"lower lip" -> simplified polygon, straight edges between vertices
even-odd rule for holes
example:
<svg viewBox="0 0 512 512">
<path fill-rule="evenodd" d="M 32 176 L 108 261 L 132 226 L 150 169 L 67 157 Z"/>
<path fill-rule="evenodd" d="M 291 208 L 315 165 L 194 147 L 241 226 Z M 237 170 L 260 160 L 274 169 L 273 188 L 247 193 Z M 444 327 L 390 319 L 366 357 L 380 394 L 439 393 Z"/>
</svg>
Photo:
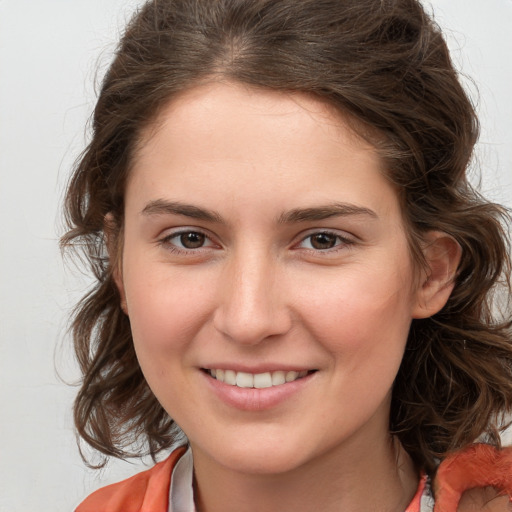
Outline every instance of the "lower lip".
<svg viewBox="0 0 512 512">
<path fill-rule="evenodd" d="M 203 371 L 202 373 L 210 388 L 220 400 L 232 407 L 246 411 L 262 411 L 271 409 L 293 398 L 303 390 L 314 378 L 317 372 L 311 373 L 292 382 L 266 388 L 242 388 L 237 386 L 229 385 L 217 380 L 207 373 Z"/>
</svg>

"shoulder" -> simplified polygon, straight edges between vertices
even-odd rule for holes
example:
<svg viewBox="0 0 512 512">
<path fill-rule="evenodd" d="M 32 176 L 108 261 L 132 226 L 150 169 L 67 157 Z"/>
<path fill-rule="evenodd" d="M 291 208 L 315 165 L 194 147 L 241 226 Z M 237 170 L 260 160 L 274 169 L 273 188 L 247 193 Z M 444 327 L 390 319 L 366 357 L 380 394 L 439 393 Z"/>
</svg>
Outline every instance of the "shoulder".
<svg viewBox="0 0 512 512">
<path fill-rule="evenodd" d="M 93 493 L 78 506 L 75 512 L 167 512 L 168 508 L 169 491 L 172 472 L 177 462 L 186 450 L 186 447 L 182 446 L 173 451 L 168 458 L 149 469 L 120 482 L 102 488 Z"/>
<path fill-rule="evenodd" d="M 510 510 L 509 505 L 509 496 L 512 496 L 512 447 L 497 449 L 491 446 L 483 444 L 474 444 L 447 457 L 440 465 L 434 481 L 435 511 L 452 512 L 460 511 L 464 512 L 481 511 L 498 512 Z"/>
</svg>

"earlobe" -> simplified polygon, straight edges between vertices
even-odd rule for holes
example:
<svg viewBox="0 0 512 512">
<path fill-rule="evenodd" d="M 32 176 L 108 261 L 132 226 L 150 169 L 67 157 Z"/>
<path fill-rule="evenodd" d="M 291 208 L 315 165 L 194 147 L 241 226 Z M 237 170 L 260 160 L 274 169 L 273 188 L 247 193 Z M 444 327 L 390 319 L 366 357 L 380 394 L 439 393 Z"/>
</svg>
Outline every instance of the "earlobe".
<svg viewBox="0 0 512 512">
<path fill-rule="evenodd" d="M 431 231 L 424 236 L 423 252 L 426 265 L 416 292 L 416 303 L 413 312 L 413 318 L 420 319 L 429 317 L 437 313 L 444 307 L 452 292 L 456 275 L 462 252 L 460 245 L 453 237 L 443 232 Z"/>
<path fill-rule="evenodd" d="M 122 232 L 112 214 L 108 213 L 105 217 L 104 222 L 104 227 L 105 241 L 109 258 L 109 262 L 111 269 L 112 277 L 120 295 L 120 307 L 125 314 L 128 314 L 127 304 L 122 273 L 122 259 L 121 255 L 122 251 Z"/>
<path fill-rule="evenodd" d="M 123 312 L 128 316 L 128 310 L 124 285 L 122 273 L 121 265 L 120 261 L 116 260 L 111 264 L 113 265 L 112 270 L 112 276 L 119 293 L 120 297 L 120 306 Z"/>
</svg>

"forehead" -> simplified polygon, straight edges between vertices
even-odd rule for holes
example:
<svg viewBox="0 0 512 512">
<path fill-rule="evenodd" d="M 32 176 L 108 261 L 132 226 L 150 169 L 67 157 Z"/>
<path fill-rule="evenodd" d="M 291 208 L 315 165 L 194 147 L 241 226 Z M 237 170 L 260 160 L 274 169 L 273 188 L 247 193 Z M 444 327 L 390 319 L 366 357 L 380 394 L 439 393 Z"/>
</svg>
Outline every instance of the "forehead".
<svg viewBox="0 0 512 512">
<path fill-rule="evenodd" d="M 243 194 L 250 205 L 250 199 L 258 199 L 260 205 L 280 203 L 283 208 L 308 207 L 308 203 L 347 202 L 367 202 L 370 208 L 387 208 L 397 198 L 383 172 L 383 163 L 373 146 L 355 133 L 350 121 L 331 106 L 309 95 L 253 88 L 235 83 L 212 82 L 191 89 L 174 98 L 160 112 L 155 122 L 143 132 L 132 170 L 128 188 L 139 194 L 145 191 L 155 199 L 179 195 L 178 199 L 201 196 L 211 202 L 223 203 L 230 197 Z"/>
<path fill-rule="evenodd" d="M 169 134 L 173 132 L 185 138 L 187 134 L 193 134 L 195 139 L 203 145 L 198 145 L 196 154 L 200 156 L 201 148 L 207 140 L 210 151 L 212 146 L 220 151 L 227 146 L 233 155 L 237 147 L 224 137 L 224 130 L 218 130 L 219 126 L 225 127 L 229 126 L 233 132 L 238 132 L 240 136 L 247 135 L 258 147 L 260 141 L 272 140 L 277 144 L 283 144 L 302 132 L 303 136 L 314 138 L 321 137 L 335 144 L 341 143 L 374 153 L 373 145 L 358 134 L 362 132 L 368 134 L 367 126 L 362 130 L 362 123 L 347 114 L 341 112 L 326 102 L 308 93 L 258 88 L 236 82 L 210 81 L 179 93 L 160 109 L 153 122 L 142 130 L 135 158 L 142 158 L 152 151 L 152 140 L 163 130 Z"/>
</svg>

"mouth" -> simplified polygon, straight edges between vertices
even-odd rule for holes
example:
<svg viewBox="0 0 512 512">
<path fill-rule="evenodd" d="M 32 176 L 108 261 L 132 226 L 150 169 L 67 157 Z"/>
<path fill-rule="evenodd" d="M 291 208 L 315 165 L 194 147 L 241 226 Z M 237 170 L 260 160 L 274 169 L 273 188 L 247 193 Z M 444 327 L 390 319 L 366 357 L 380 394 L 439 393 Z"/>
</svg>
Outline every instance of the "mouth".
<svg viewBox="0 0 512 512">
<path fill-rule="evenodd" d="M 220 369 L 204 369 L 202 370 L 214 379 L 228 385 L 241 388 L 252 388 L 259 389 L 275 387 L 290 383 L 303 378 L 317 371 L 318 370 L 290 371 L 276 371 L 259 373 L 255 374 L 246 372 Z"/>
</svg>

